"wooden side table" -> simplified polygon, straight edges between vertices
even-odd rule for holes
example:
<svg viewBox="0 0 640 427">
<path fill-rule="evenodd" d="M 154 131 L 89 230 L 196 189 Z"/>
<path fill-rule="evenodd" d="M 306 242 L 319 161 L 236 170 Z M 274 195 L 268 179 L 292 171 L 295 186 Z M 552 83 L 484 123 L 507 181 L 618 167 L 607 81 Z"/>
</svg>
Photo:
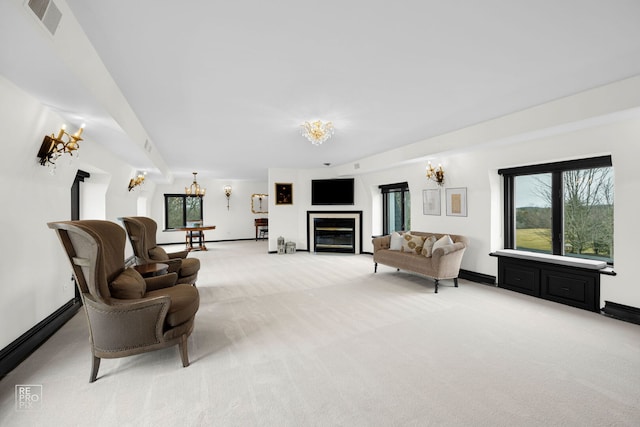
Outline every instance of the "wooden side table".
<svg viewBox="0 0 640 427">
<path fill-rule="evenodd" d="M 149 263 L 147 264 L 143 264 L 134 266 L 134 270 L 135 269 L 144 277 L 152 277 L 167 274 L 169 265 L 164 263 Z"/>
<path fill-rule="evenodd" d="M 205 245 L 204 230 L 213 230 L 217 227 L 214 225 L 200 225 L 202 226 L 180 227 L 175 228 L 176 230 L 185 231 L 187 232 L 187 239 L 186 243 L 188 251 L 195 250 L 199 250 L 206 251 L 207 249 Z M 199 246 L 194 246 L 193 243 L 194 238 L 197 238 L 199 242 Z M 196 237 L 193 232 L 200 232 Z"/>
</svg>

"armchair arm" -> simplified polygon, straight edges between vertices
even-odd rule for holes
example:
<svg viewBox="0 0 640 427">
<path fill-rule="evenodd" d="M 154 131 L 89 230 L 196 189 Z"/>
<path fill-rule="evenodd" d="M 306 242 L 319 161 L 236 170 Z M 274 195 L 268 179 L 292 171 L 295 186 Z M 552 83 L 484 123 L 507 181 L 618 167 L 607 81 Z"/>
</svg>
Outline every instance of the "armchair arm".
<svg viewBox="0 0 640 427">
<path fill-rule="evenodd" d="M 390 247 L 390 241 L 391 237 L 390 235 L 386 235 L 384 236 L 376 237 L 372 239 L 373 247 L 374 252 L 381 249 L 389 249 Z"/>
<path fill-rule="evenodd" d="M 184 251 L 175 252 L 171 253 L 167 253 L 170 259 L 176 259 L 174 258 L 182 259 L 186 258 L 188 256 L 189 252 L 188 250 L 184 250 Z"/>
<path fill-rule="evenodd" d="M 174 286 L 176 284 L 178 276 L 176 272 L 172 272 L 163 275 L 145 278 L 146 286 L 147 291 L 151 291 L 155 290 Z"/>
<path fill-rule="evenodd" d="M 114 357 L 137 353 L 139 348 L 160 343 L 164 340 L 163 335 L 163 327 L 171 302 L 170 297 L 166 296 L 127 300 L 112 299 L 112 305 L 97 302 L 89 294 L 84 294 L 84 301 L 89 323 L 92 342 L 94 349 L 94 355 L 98 357 Z"/>
<path fill-rule="evenodd" d="M 174 258 L 166 260 L 161 261 L 161 262 L 169 265 L 168 272 L 171 273 L 177 273 L 180 269 L 182 265 L 182 259 L 178 258 Z"/>
</svg>

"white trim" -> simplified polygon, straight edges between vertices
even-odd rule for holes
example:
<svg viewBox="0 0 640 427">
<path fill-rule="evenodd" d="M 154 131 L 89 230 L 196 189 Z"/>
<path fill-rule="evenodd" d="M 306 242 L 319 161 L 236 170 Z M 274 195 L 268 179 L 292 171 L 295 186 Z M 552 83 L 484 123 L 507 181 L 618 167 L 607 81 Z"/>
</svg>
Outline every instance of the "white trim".
<svg viewBox="0 0 640 427">
<path fill-rule="evenodd" d="M 525 259 L 575 267 L 596 270 L 600 270 L 607 267 L 607 263 L 603 261 L 592 260 L 588 259 L 571 257 L 541 253 L 518 250 L 510 249 L 503 249 L 501 250 L 496 250 L 494 254 L 501 256 L 507 256 L 515 258 Z"/>
</svg>

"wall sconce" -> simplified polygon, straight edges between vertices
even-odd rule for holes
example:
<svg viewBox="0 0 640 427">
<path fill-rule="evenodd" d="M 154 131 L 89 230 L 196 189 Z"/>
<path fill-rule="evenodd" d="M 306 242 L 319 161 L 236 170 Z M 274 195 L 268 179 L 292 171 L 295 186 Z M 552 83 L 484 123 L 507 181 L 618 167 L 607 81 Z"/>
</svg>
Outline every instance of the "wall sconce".
<svg viewBox="0 0 640 427">
<path fill-rule="evenodd" d="M 229 200 L 232 192 L 232 188 L 230 185 L 226 185 L 224 188 L 224 192 L 227 199 L 227 208 L 229 211 Z"/>
<path fill-rule="evenodd" d="M 146 172 L 141 172 L 139 171 L 136 176 L 136 177 L 131 179 L 128 186 L 128 191 L 132 191 L 135 187 L 143 184 L 145 180 L 146 176 Z"/>
<path fill-rule="evenodd" d="M 39 161 L 42 166 L 51 166 L 55 169 L 55 161 L 64 154 L 67 153 L 73 156 L 79 148 L 79 142 L 83 140 L 81 137 L 85 124 L 81 124 L 83 125 L 72 135 L 66 132 L 66 125 L 63 124 L 57 136 L 53 134 L 45 136 L 39 151 L 38 154 Z"/>
<path fill-rule="evenodd" d="M 435 181 L 438 185 L 442 186 L 444 183 L 444 171 L 440 163 L 436 169 L 433 168 L 430 161 L 426 169 L 426 175 L 427 179 Z"/>
</svg>

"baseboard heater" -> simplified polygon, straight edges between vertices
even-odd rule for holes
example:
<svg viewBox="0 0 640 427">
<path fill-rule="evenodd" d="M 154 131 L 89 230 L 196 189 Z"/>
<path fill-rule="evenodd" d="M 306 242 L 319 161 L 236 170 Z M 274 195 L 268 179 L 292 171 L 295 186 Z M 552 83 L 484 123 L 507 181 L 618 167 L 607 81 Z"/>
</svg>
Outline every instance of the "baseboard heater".
<svg viewBox="0 0 640 427">
<path fill-rule="evenodd" d="M 22 362 L 78 312 L 82 305 L 79 300 L 72 299 L 10 344 L 0 351 L 0 380 Z"/>
<path fill-rule="evenodd" d="M 601 312 L 605 315 L 616 319 L 638 324 L 640 325 L 640 308 L 629 306 L 608 301 L 605 301 L 605 305 L 602 309 Z"/>
</svg>

